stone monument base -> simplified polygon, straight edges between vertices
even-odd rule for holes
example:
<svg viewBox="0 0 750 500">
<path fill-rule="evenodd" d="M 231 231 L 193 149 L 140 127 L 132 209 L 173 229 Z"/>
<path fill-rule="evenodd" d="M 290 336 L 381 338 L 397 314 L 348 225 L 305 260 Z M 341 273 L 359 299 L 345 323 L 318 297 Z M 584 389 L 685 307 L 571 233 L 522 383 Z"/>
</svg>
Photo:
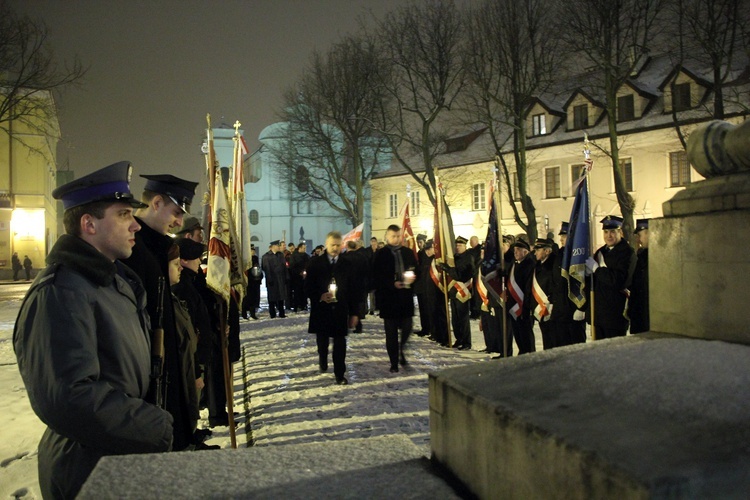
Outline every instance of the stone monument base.
<svg viewBox="0 0 750 500">
<path fill-rule="evenodd" d="M 746 498 L 750 487 L 750 346 L 651 333 L 540 352 L 527 356 L 450 369 L 430 375 L 430 421 L 433 458 L 456 475 L 479 498 Z"/>
</svg>

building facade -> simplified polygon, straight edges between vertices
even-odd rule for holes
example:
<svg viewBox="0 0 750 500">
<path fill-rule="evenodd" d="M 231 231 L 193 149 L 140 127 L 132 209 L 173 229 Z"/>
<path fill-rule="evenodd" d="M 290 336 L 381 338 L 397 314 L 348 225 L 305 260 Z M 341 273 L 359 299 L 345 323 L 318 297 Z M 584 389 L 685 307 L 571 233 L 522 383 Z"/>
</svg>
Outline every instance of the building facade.
<svg viewBox="0 0 750 500">
<path fill-rule="evenodd" d="M 59 124 L 55 115 L 41 123 L 29 126 L 33 120 L 27 117 L 23 120 L 11 120 L 0 123 L 0 279 L 8 279 L 11 275 L 11 257 L 16 252 L 22 261 L 27 254 L 36 269 L 44 267 L 46 255 L 62 230 L 59 220 L 57 203 L 52 197 L 51 192 L 59 183 L 56 164 L 56 149 L 59 138 Z M 53 99 L 48 94 L 43 99 Z M 62 178 L 69 178 L 63 173 Z"/>
<path fill-rule="evenodd" d="M 699 124 L 711 120 L 711 91 L 707 80 L 687 66 L 672 66 L 667 59 L 655 58 L 644 65 L 639 74 L 620 88 L 617 95 L 617 119 L 619 154 L 628 190 L 635 202 L 634 219 L 662 217 L 662 203 L 688 184 L 703 179 L 689 164 L 677 131 L 687 136 Z M 536 226 L 540 238 L 552 232 L 556 238 L 561 222 L 569 220 L 573 202 L 572 184 L 579 177 L 584 159 L 584 137 L 588 136 L 594 165 L 589 175 L 593 219 L 597 221 L 607 215 L 621 215 L 616 198 L 611 158 L 605 153 L 609 150 L 608 126 L 603 103 L 584 88 L 575 88 L 571 92 L 537 98 L 527 113 L 527 188 L 536 210 Z M 450 146 L 435 161 L 453 219 L 455 234 L 467 237 L 477 235 L 481 241 L 486 237 L 489 205 L 488 198 L 495 168 L 495 151 L 486 129 L 481 133 L 471 132 L 466 135 L 465 148 L 455 152 Z M 389 224 L 400 223 L 399 209 L 406 198 L 407 184 L 411 185 L 411 222 L 415 233 L 421 232 L 431 237 L 433 232 L 433 209 L 423 189 L 415 187 L 414 179 L 399 166 L 395 165 L 372 181 L 373 229 L 376 235 L 383 233 Z M 518 193 L 518 182 L 514 167 L 512 150 L 504 151 L 510 172 L 510 191 L 504 178 L 500 182 L 502 231 L 507 234 L 523 233 L 513 216 L 514 207 L 525 221 Z M 726 87 L 734 103 L 727 105 L 726 119 L 737 124 L 746 119 L 750 105 L 750 86 L 747 66 L 739 69 L 733 84 Z M 596 231 L 597 245 L 602 244 L 601 231 Z"/>
</svg>

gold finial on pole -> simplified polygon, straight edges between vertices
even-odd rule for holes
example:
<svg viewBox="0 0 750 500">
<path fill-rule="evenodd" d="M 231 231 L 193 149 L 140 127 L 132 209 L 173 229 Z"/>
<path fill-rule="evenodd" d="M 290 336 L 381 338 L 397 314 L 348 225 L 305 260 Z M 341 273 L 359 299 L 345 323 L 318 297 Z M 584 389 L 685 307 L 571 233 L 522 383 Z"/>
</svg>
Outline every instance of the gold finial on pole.
<svg viewBox="0 0 750 500">
<path fill-rule="evenodd" d="M 233 127 L 234 127 L 235 131 L 235 135 L 238 135 L 239 133 L 239 128 L 241 127 L 241 123 L 237 120 L 236 120 Z"/>
</svg>

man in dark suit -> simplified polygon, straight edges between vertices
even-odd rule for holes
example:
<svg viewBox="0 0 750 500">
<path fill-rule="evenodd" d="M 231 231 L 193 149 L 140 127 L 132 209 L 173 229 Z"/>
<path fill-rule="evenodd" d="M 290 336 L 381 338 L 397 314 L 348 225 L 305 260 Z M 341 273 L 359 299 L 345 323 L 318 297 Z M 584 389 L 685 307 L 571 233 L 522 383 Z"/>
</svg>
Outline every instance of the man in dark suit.
<svg viewBox="0 0 750 500">
<path fill-rule="evenodd" d="M 328 365 L 329 338 L 333 338 L 333 360 L 336 383 L 340 385 L 349 384 L 345 374 L 346 338 L 349 328 L 353 328 L 359 319 L 355 314 L 358 298 L 362 292 L 360 283 L 349 262 L 340 258 L 342 235 L 334 231 L 327 235 L 324 254 L 311 258 L 308 265 L 304 288 L 311 305 L 308 332 L 315 334 L 319 359 L 319 366 L 321 373 L 327 372 Z"/>
<path fill-rule="evenodd" d="M 386 348 L 389 356 L 391 373 L 399 372 L 399 364 L 404 365 L 408 364 L 404 355 L 404 349 L 412 330 L 414 310 L 413 290 L 411 286 L 416 277 L 417 263 L 414 252 L 409 248 L 402 246 L 402 235 L 401 228 L 396 225 L 391 225 L 387 228 L 385 238 L 386 246 L 376 252 L 373 262 L 372 271 L 376 294 L 376 301 L 379 305 L 380 317 L 384 319 L 384 326 L 386 338 Z"/>
</svg>

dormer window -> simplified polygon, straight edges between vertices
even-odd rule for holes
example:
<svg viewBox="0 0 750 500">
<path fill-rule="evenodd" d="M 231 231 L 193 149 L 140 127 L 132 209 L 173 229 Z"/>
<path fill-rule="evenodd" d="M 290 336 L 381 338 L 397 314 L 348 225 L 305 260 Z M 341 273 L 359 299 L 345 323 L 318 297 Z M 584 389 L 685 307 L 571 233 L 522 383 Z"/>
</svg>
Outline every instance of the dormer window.
<svg viewBox="0 0 750 500">
<path fill-rule="evenodd" d="M 634 97 L 631 93 L 630 95 L 624 95 L 617 98 L 617 121 L 621 122 L 633 120 L 635 117 L 634 101 Z"/>
<path fill-rule="evenodd" d="M 547 133 L 546 126 L 546 117 L 544 113 L 540 113 L 542 114 L 533 115 L 532 120 L 532 135 L 535 136 L 544 135 Z"/>
<path fill-rule="evenodd" d="M 574 112 L 573 128 L 577 130 L 577 129 L 581 129 L 588 128 L 589 124 L 588 113 L 588 106 L 589 105 L 585 104 L 574 106 L 573 112 Z"/>
<path fill-rule="evenodd" d="M 691 96 L 691 86 L 689 82 L 684 82 L 686 83 L 674 84 L 672 88 L 672 106 L 674 111 L 681 111 L 689 109 L 692 107 Z"/>
</svg>

